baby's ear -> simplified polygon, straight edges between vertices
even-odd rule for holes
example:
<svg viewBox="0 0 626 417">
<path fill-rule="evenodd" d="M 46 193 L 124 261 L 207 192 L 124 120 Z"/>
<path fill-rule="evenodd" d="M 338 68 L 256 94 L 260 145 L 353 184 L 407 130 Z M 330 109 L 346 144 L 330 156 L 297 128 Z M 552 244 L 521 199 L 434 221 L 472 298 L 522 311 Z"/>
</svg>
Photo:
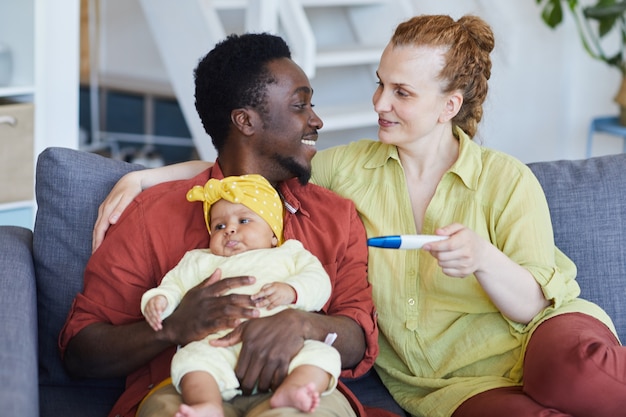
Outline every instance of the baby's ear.
<svg viewBox="0 0 626 417">
<path fill-rule="evenodd" d="M 272 241 L 272 247 L 276 247 L 278 244 L 278 240 L 276 236 L 274 235 L 272 238 L 271 243 Z"/>
</svg>

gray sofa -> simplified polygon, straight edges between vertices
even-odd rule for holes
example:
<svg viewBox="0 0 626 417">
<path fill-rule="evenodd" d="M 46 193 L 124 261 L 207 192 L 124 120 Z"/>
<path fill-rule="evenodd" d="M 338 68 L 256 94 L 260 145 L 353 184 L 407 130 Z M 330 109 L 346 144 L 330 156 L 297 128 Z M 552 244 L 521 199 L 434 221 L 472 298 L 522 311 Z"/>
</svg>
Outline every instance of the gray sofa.
<svg viewBox="0 0 626 417">
<path fill-rule="evenodd" d="M 21 416 L 70 417 L 106 416 L 111 404 L 123 389 L 123 380 L 73 380 L 65 373 L 57 351 L 57 337 L 74 296 L 82 288 L 82 271 L 90 254 L 92 226 L 95 220 L 98 206 L 118 178 L 125 173 L 142 167 L 83 152 L 59 148 L 51 148 L 44 151 L 38 159 L 36 192 L 38 209 L 34 231 L 13 226 L 0 226 L 0 292 L 4 298 L 0 304 L 0 393 L 1 415 Z M 577 263 L 583 296 L 603 306 L 614 320 L 622 340 L 626 340 L 626 153 L 577 161 L 559 161 L 529 164 L 544 187 L 551 211 L 557 245 Z"/>
</svg>

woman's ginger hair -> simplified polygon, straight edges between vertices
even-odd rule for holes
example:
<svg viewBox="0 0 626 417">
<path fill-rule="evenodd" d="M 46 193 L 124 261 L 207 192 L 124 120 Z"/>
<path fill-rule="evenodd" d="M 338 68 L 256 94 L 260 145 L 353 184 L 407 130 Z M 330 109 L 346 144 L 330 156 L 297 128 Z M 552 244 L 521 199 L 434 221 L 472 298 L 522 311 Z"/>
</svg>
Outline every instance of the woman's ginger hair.
<svg viewBox="0 0 626 417">
<path fill-rule="evenodd" d="M 471 137 L 475 136 L 480 121 L 483 115 L 482 105 L 486 98 L 488 90 L 488 83 L 491 73 L 491 65 L 490 52 L 494 49 L 495 41 L 493 32 L 488 24 L 479 17 L 468 15 L 461 17 L 457 22 L 447 15 L 421 15 L 412 18 L 400 24 L 396 29 L 391 39 L 392 46 L 417 46 L 440 47 L 445 49 L 445 62 L 439 77 L 443 84 L 442 92 L 447 93 L 457 90 L 461 91 L 463 98 L 463 103 L 458 113 L 451 121 L 458 126 Z"/>
</svg>

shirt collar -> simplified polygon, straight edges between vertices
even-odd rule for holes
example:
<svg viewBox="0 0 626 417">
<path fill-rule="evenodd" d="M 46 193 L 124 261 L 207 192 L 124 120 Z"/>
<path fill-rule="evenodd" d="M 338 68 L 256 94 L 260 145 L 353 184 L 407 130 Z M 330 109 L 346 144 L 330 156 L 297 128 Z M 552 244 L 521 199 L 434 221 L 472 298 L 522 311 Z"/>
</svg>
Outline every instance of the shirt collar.
<svg viewBox="0 0 626 417">
<path fill-rule="evenodd" d="M 209 178 L 224 179 L 225 176 L 224 176 L 223 172 L 219 163 L 219 158 L 217 158 L 214 164 L 209 169 Z"/>
<path fill-rule="evenodd" d="M 381 167 L 385 165 L 389 159 L 394 159 L 400 162 L 398 153 L 396 145 L 390 145 L 379 143 L 377 149 L 369 159 L 364 163 L 364 168 L 369 169 L 373 169 Z"/>
<path fill-rule="evenodd" d="M 282 199 L 286 210 L 293 214 L 299 211 L 302 214 L 308 217 L 310 216 L 307 210 L 302 205 L 300 200 L 297 196 L 298 189 L 305 187 L 301 185 L 298 180 L 299 179 L 294 178 L 280 183 L 278 189 L 280 195 Z"/>
<path fill-rule="evenodd" d="M 480 175 L 482 171 L 482 152 L 481 147 L 477 144 L 458 126 L 454 126 L 454 134 L 459 140 L 459 156 L 448 172 L 450 172 L 458 176 L 468 188 L 474 190 L 477 188 Z M 389 159 L 394 159 L 400 162 L 397 149 L 395 145 L 380 144 L 375 153 L 364 163 L 364 168 L 369 169 L 373 169 L 381 167 L 385 165 Z"/>
<path fill-rule="evenodd" d="M 454 126 L 454 132 L 460 143 L 459 148 L 459 154 L 457 159 L 448 172 L 456 174 L 462 180 L 466 187 L 473 190 L 477 189 L 479 180 L 482 170 L 482 148 L 476 143 L 458 126 Z"/>
<path fill-rule="evenodd" d="M 309 216 L 308 210 L 302 207 L 301 202 L 293 191 L 294 190 L 299 187 L 303 187 L 296 178 L 294 178 L 280 183 L 277 190 L 282 200 L 286 210 L 293 214 L 299 211 L 306 216 Z M 210 167 L 209 176 L 211 178 L 223 179 L 224 175 L 219 164 L 219 157 L 211 168 Z"/>
</svg>

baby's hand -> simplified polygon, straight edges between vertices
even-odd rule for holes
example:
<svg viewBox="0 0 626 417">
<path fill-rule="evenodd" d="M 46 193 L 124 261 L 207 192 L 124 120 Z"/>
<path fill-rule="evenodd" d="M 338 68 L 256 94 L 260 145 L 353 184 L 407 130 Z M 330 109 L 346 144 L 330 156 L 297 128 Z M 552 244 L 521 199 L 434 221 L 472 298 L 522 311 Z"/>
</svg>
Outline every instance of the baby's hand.
<svg viewBox="0 0 626 417">
<path fill-rule="evenodd" d="M 262 308 L 265 307 L 269 310 L 282 305 L 288 305 L 294 303 L 297 295 L 295 289 L 291 286 L 287 284 L 278 282 L 274 282 L 263 286 L 259 292 L 251 296 L 251 299 L 256 302 L 256 307 Z"/>
<path fill-rule="evenodd" d="M 168 303 L 166 297 L 160 295 L 151 298 L 147 303 L 145 309 L 145 316 L 147 321 L 154 330 L 158 331 L 162 329 L 162 321 L 161 317 L 163 312 L 166 308 Z"/>
</svg>

